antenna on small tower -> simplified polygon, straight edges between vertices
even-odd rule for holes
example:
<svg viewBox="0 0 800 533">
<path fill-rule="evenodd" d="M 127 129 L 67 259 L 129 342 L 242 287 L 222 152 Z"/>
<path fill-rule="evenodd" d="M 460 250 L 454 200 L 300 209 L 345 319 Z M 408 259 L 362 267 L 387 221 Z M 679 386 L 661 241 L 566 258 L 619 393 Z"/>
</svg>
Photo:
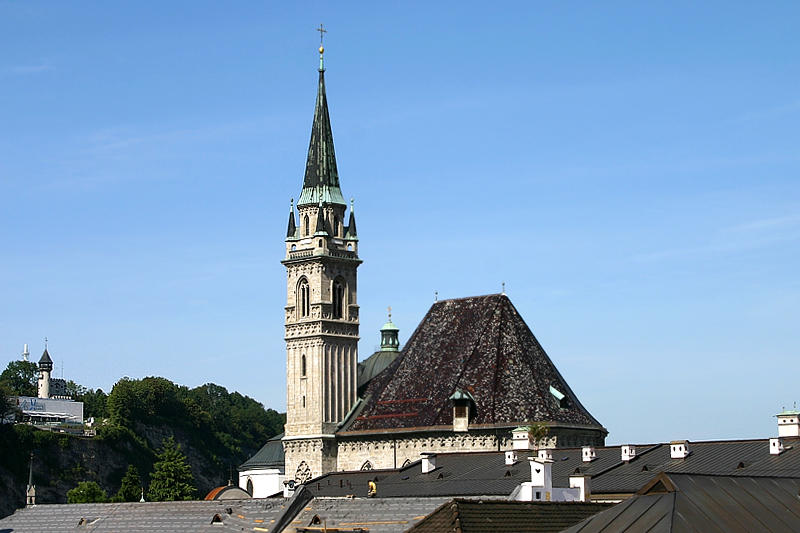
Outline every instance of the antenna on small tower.
<svg viewBox="0 0 800 533">
<path fill-rule="evenodd" d="M 502 283 L 502 290 L 501 294 L 504 295 L 506 295 L 505 284 L 504 280 Z"/>
<path fill-rule="evenodd" d="M 26 343 L 23 348 L 22 355 L 23 361 L 24 361 L 28 362 L 30 353 L 29 351 L 28 344 Z"/>
<path fill-rule="evenodd" d="M 45 344 L 45 348 L 47 351 L 48 345 L 48 339 L 46 336 L 44 339 Z"/>
</svg>

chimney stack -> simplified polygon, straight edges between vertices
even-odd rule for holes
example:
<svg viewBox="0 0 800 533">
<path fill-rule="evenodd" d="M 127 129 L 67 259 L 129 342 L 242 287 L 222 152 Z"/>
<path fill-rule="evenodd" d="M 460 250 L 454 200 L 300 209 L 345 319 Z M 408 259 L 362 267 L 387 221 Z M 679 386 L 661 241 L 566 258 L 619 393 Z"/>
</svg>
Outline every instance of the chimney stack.
<svg viewBox="0 0 800 533">
<path fill-rule="evenodd" d="M 527 451 L 532 449 L 532 444 L 530 438 L 530 433 L 527 427 L 516 427 L 512 432 L 512 450 L 523 450 Z"/>
<path fill-rule="evenodd" d="M 671 441 L 670 446 L 670 453 L 672 459 L 684 459 L 689 455 L 688 440 L 678 440 L 676 441 Z"/>
<path fill-rule="evenodd" d="M 622 445 L 621 450 L 621 459 L 623 462 L 627 462 L 633 459 L 636 455 L 636 447 L 633 445 Z"/>
<path fill-rule="evenodd" d="M 778 438 L 769 438 L 769 451 L 771 455 L 779 455 L 786 450 L 782 440 L 779 436 Z"/>
<path fill-rule="evenodd" d="M 425 474 L 435 470 L 436 466 L 436 454 L 431 452 L 421 452 L 421 457 L 422 473 Z"/>
<path fill-rule="evenodd" d="M 791 410 L 785 410 L 776 416 L 778 421 L 778 437 L 796 437 L 800 436 L 800 411 L 795 409 Z"/>
<path fill-rule="evenodd" d="M 518 457 L 516 452 L 512 450 L 510 451 L 506 451 L 505 454 L 505 464 L 506 466 L 510 466 L 514 464 L 518 461 Z"/>
<path fill-rule="evenodd" d="M 583 446 L 582 449 L 582 462 L 590 462 L 596 459 L 596 452 L 594 446 Z"/>
<path fill-rule="evenodd" d="M 540 462 L 543 461 L 553 461 L 553 453 L 552 449 L 547 448 L 549 449 L 542 449 L 538 450 L 537 455 L 537 457 Z"/>
<path fill-rule="evenodd" d="M 533 487 L 539 488 L 543 489 L 546 493 L 552 493 L 552 461 L 535 458 L 528 458 L 531 468 L 531 483 Z"/>
<path fill-rule="evenodd" d="M 569 476 L 569 488 L 580 488 L 580 497 L 579 501 L 585 502 L 590 500 L 590 482 L 591 476 L 587 474 L 575 474 Z"/>
</svg>

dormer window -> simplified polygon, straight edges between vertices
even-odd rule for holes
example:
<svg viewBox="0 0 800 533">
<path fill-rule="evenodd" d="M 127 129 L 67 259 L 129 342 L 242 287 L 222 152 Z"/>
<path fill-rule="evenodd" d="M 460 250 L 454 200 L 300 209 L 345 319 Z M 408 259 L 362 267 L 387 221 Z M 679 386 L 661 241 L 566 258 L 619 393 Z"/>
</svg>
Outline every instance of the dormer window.
<svg viewBox="0 0 800 533">
<path fill-rule="evenodd" d="M 464 391 L 457 389 L 450 398 L 453 402 L 453 431 L 463 432 L 468 430 L 471 413 L 475 405 L 474 399 L 468 391 Z"/>
</svg>

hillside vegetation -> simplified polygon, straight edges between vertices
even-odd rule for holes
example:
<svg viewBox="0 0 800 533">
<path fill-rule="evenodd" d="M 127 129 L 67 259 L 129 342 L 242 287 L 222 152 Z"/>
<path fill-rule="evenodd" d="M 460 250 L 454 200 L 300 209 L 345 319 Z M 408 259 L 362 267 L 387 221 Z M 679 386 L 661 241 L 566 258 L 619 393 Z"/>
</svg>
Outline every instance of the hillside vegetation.
<svg viewBox="0 0 800 533">
<path fill-rule="evenodd" d="M 66 492 L 85 481 L 94 481 L 109 495 L 117 493 L 126 472 L 132 464 L 139 473 L 146 490 L 157 452 L 167 438 L 173 437 L 185 455 L 201 497 L 214 487 L 227 483 L 229 476 L 236 482 L 236 468 L 263 445 L 269 438 L 282 431 L 285 417 L 250 398 L 211 383 L 191 389 L 178 385 L 163 377 L 149 377 L 139 380 L 122 378 L 107 395 L 101 390 L 89 390 L 71 383 L 76 400 L 85 402 L 85 417 L 95 416 L 99 421 L 95 438 L 77 437 L 43 431 L 24 425 L 0 424 L 0 488 L 0 516 L 5 516 L 24 504 L 30 454 L 34 453 L 34 482 L 37 492 L 37 503 L 66 503 Z M 7 382 L 0 381 L 7 394 L 15 394 Z"/>
</svg>

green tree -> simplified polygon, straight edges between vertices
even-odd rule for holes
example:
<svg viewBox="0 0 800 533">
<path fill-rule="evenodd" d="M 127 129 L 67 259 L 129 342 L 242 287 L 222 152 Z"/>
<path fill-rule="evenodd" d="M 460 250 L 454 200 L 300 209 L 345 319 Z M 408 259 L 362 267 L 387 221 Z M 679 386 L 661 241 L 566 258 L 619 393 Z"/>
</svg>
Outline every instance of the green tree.
<svg viewBox="0 0 800 533">
<path fill-rule="evenodd" d="M 114 501 L 121 502 L 135 502 L 140 500 L 141 494 L 142 484 L 139 472 L 135 465 L 130 465 L 122 479 L 120 488 L 114 498 Z"/>
<path fill-rule="evenodd" d="M 77 401 L 80 401 L 84 403 L 84 417 L 107 418 L 108 416 L 107 401 L 108 397 L 103 390 L 99 388 L 95 390 L 91 389 L 85 390 L 81 393 L 72 397 Z"/>
<path fill-rule="evenodd" d="M 11 361 L 0 375 L 0 383 L 4 384 L 12 395 L 29 396 L 35 397 L 37 394 L 38 381 L 37 376 L 38 368 L 37 364 L 29 361 Z"/>
<path fill-rule="evenodd" d="M 102 503 L 108 501 L 107 495 L 97 483 L 93 481 L 82 481 L 74 488 L 67 492 L 67 502 L 71 504 L 82 503 Z"/>
<path fill-rule="evenodd" d="M 163 501 L 190 500 L 195 498 L 197 492 L 194 486 L 194 479 L 190 468 L 186 461 L 186 458 L 181 451 L 180 445 L 176 443 L 173 437 L 168 437 L 162 441 L 162 447 L 157 456 L 157 460 L 153 467 L 154 469 L 150 476 L 150 483 L 148 491 L 148 501 Z"/>
</svg>

